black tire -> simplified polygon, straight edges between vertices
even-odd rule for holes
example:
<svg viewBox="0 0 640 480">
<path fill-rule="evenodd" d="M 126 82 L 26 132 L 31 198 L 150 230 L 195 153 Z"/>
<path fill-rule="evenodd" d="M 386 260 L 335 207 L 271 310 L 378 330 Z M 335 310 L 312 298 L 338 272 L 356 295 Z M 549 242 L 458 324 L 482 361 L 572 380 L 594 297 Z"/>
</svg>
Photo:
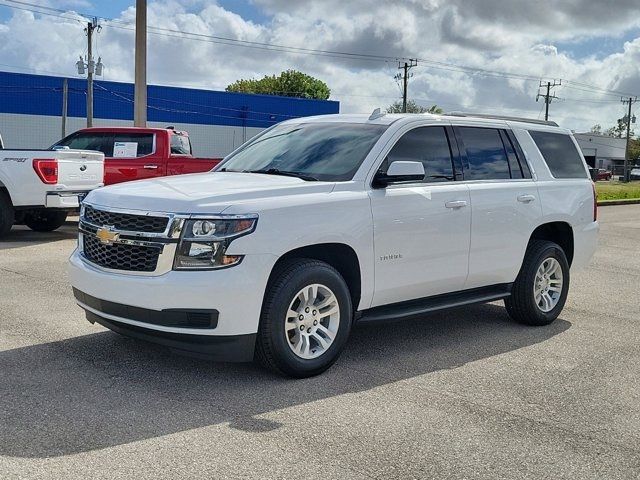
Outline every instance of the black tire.
<svg viewBox="0 0 640 480">
<path fill-rule="evenodd" d="M 65 222 L 69 212 L 53 210 L 48 211 L 44 210 L 44 211 L 39 210 L 25 214 L 24 223 L 31 229 L 37 232 L 50 232 L 55 230 L 62 226 Z"/>
<path fill-rule="evenodd" d="M 353 310 L 349 288 L 340 273 L 330 265 L 321 261 L 309 259 L 295 259 L 282 265 L 268 285 L 263 304 L 256 346 L 256 359 L 265 367 L 283 375 L 298 378 L 304 378 L 320 374 L 329 368 L 338 358 L 345 345 L 350 333 L 353 317 Z M 290 347 L 285 330 L 286 315 L 291 303 L 299 291 L 310 284 L 320 284 L 329 288 L 334 294 L 337 300 L 340 314 L 339 326 L 332 343 L 323 354 L 316 358 L 306 359 L 297 356 Z"/>
<path fill-rule="evenodd" d="M 13 207 L 12 203 L 8 195 L 5 190 L 0 190 L 0 238 L 6 236 L 9 232 L 14 224 L 15 220 L 15 211 Z"/>
<path fill-rule="evenodd" d="M 547 325 L 553 322 L 560 314 L 565 304 L 569 288 L 570 278 L 569 265 L 565 254 L 561 247 L 553 242 L 540 240 L 532 240 L 527 249 L 522 267 L 513 286 L 511 296 L 504 300 L 508 314 L 516 321 L 523 324 L 535 326 Z M 556 305 L 549 312 L 544 312 L 535 301 L 534 292 L 534 285 L 537 271 L 541 264 L 549 258 L 557 259 L 562 271 L 562 286 L 559 298 Z"/>
</svg>

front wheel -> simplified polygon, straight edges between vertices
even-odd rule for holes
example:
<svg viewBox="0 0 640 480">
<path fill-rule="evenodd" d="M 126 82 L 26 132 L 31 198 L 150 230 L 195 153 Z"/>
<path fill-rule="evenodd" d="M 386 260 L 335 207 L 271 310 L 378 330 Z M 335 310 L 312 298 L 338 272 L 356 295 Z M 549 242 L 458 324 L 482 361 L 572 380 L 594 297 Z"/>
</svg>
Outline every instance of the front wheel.
<svg viewBox="0 0 640 480">
<path fill-rule="evenodd" d="M 569 265 L 564 252 L 560 246 L 550 241 L 532 240 L 528 247 L 522 267 L 513 286 L 511 296 L 505 299 L 505 306 L 510 316 L 519 323 L 530 325 L 547 325 L 554 321 L 562 311 L 568 294 L 570 276 Z"/>
<path fill-rule="evenodd" d="M 270 282 L 264 300 L 256 348 L 257 359 L 265 366 L 281 374 L 299 378 L 309 377 L 321 373 L 327 369 L 336 361 L 348 338 L 352 323 L 353 311 L 350 293 L 347 284 L 339 272 L 329 265 L 321 261 L 306 259 L 298 259 L 287 263 L 281 267 L 275 279 Z"/>
<path fill-rule="evenodd" d="M 36 211 L 25 214 L 24 223 L 31 229 L 37 232 L 50 232 L 55 230 L 62 226 L 66 220 L 68 213 L 65 211 L 60 211 L 52 210 L 48 211 Z"/>
</svg>

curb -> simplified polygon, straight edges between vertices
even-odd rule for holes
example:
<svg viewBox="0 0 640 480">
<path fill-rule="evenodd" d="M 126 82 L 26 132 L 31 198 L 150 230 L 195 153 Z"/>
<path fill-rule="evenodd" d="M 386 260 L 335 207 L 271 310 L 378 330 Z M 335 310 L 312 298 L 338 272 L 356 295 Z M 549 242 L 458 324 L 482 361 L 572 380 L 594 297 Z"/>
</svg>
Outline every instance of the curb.
<svg viewBox="0 0 640 480">
<path fill-rule="evenodd" d="M 640 199 L 620 199 L 618 200 L 608 200 L 598 201 L 597 204 L 599 206 L 606 206 L 623 205 L 640 204 Z"/>
</svg>

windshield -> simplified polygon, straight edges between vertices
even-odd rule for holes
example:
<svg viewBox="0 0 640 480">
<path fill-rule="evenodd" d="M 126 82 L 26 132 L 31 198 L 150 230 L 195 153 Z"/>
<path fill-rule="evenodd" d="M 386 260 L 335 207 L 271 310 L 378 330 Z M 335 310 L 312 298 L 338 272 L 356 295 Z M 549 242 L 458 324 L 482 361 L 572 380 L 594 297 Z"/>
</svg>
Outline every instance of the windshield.
<svg viewBox="0 0 640 480">
<path fill-rule="evenodd" d="M 345 181 L 351 179 L 370 150 L 386 129 L 387 125 L 318 122 L 312 123 L 289 124 L 276 126 L 243 148 L 223 162 L 215 171 L 255 172 L 273 174 L 295 174 L 304 179 L 315 179 L 323 181 Z"/>
</svg>

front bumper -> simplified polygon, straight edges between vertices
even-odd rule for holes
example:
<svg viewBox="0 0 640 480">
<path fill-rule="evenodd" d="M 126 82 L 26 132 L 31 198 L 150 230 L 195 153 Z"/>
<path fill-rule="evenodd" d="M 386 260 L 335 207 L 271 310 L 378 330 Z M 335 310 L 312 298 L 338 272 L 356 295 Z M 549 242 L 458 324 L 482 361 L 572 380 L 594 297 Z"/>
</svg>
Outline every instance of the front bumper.
<svg viewBox="0 0 640 480">
<path fill-rule="evenodd" d="M 203 336 L 218 337 L 250 335 L 257 333 L 263 297 L 270 272 L 277 259 L 274 255 L 247 255 L 239 265 L 227 269 L 207 271 L 172 271 L 156 276 L 146 276 L 106 271 L 87 262 L 76 249 L 70 259 L 69 271 L 72 287 L 83 294 L 77 296 L 77 303 L 89 314 L 100 317 L 99 324 L 105 322 L 136 332 L 141 328 L 147 335 L 162 337 L 164 333 L 179 335 L 187 344 Z M 174 312 L 196 311 L 217 312 L 216 321 L 206 325 L 167 320 L 163 312 Z"/>
<path fill-rule="evenodd" d="M 179 353 L 215 361 L 236 362 L 248 362 L 253 360 L 256 334 L 229 336 L 192 335 L 156 331 L 110 320 L 106 318 L 87 311 L 87 320 L 93 323 L 98 323 L 115 332 L 127 336 L 163 345 Z"/>
</svg>

